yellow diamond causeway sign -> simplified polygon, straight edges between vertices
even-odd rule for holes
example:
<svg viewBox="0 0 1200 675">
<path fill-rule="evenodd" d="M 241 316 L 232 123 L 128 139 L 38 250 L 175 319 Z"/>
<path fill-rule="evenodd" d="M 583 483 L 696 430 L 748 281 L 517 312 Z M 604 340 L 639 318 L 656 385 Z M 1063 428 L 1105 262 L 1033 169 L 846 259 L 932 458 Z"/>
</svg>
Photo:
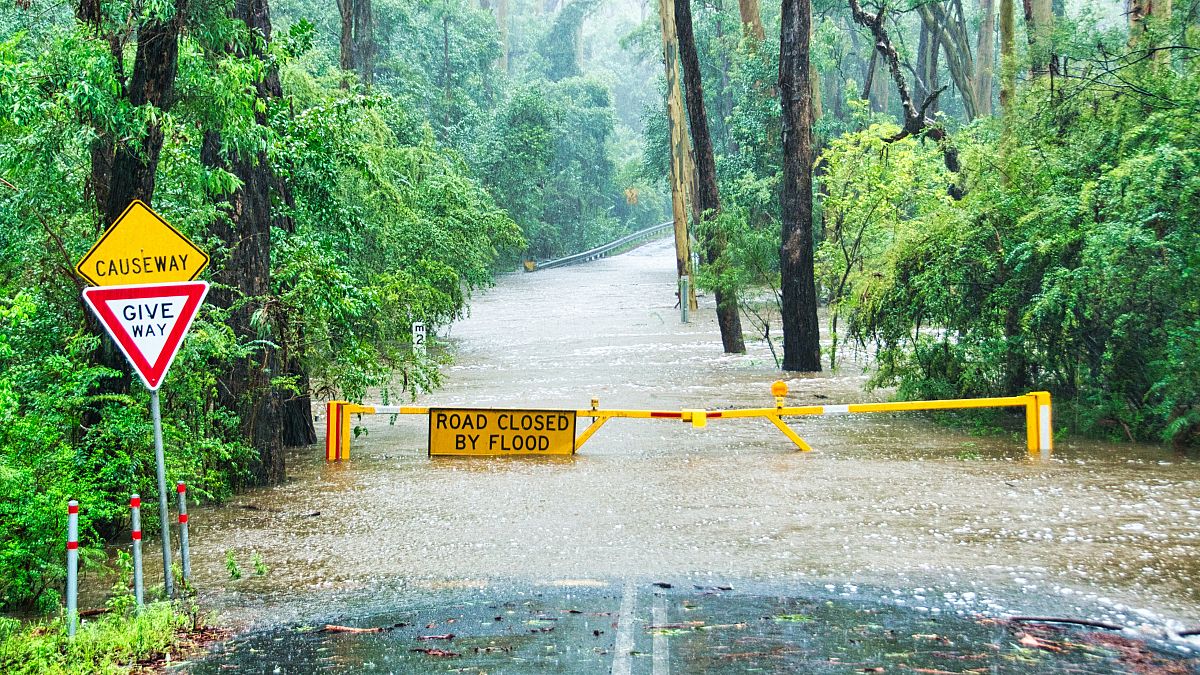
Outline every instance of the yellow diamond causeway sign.
<svg viewBox="0 0 1200 675">
<path fill-rule="evenodd" d="M 197 277 L 209 263 L 209 257 L 192 242 L 151 210 L 141 200 L 134 200 L 76 266 L 76 272 L 95 286 L 133 285 L 191 281 Z"/>
</svg>

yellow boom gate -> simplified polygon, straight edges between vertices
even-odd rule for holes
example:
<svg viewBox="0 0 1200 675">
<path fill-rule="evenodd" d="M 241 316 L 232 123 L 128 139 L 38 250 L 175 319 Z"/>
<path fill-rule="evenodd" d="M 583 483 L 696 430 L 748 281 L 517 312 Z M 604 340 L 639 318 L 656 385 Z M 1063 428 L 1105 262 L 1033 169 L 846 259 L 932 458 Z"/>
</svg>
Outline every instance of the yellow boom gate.
<svg viewBox="0 0 1200 675">
<path fill-rule="evenodd" d="M 787 384 L 776 381 L 770 389 L 775 401 L 775 407 L 719 410 L 690 409 L 666 410 L 600 409 L 598 399 L 592 399 L 590 410 L 537 410 L 519 409 L 491 410 L 468 408 L 449 409 L 413 406 L 362 405 L 344 401 L 328 401 L 327 408 L 326 460 L 330 461 L 349 460 L 352 434 L 351 416 L 366 414 L 425 415 L 430 417 L 430 455 L 502 455 L 573 454 L 611 419 L 658 419 L 690 422 L 696 428 L 706 427 L 710 420 L 766 418 L 803 452 L 812 448 L 784 421 L 785 417 L 1006 407 L 1024 407 L 1026 419 L 1026 448 L 1031 457 L 1044 460 L 1049 458 L 1053 445 L 1050 393 L 1034 392 L 1019 396 L 987 398 L 833 405 L 786 406 Z M 443 428 L 448 420 L 458 432 L 459 447 L 442 450 L 442 446 L 435 447 L 435 417 Z M 575 418 L 590 418 L 592 423 L 577 436 L 573 433 Z M 534 434 L 555 435 L 555 442 L 534 443 L 543 437 Z M 504 434 L 484 434 L 489 426 L 504 428 Z M 522 423 L 526 430 L 537 429 L 526 436 L 520 431 Z M 514 437 L 521 448 L 508 445 Z M 566 444 L 562 442 L 564 432 L 569 433 Z M 569 417 L 569 427 L 562 420 Z"/>
</svg>

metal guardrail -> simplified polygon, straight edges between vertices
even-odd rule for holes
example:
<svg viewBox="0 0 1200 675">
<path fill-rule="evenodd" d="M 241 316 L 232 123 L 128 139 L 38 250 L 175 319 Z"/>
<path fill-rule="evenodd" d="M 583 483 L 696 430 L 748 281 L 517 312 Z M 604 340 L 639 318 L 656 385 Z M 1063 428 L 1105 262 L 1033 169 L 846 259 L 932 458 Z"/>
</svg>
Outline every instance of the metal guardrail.
<svg viewBox="0 0 1200 675">
<path fill-rule="evenodd" d="M 652 239 L 673 229 L 673 220 L 641 230 L 604 245 L 579 253 L 557 259 L 535 263 L 531 266 L 527 264 L 525 270 L 529 272 L 546 269 L 561 267 L 593 261 L 607 256 L 630 244 Z"/>
</svg>

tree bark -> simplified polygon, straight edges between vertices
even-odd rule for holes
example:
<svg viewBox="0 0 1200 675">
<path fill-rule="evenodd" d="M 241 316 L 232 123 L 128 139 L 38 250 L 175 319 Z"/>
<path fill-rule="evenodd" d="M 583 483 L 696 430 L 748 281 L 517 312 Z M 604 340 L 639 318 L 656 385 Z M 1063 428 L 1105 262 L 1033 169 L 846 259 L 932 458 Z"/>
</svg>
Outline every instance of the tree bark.
<svg viewBox="0 0 1200 675">
<path fill-rule="evenodd" d="M 1048 75 L 1053 71 L 1057 71 L 1054 54 L 1052 52 L 1052 38 L 1054 27 L 1054 18 L 1051 0 L 1023 0 L 1025 15 L 1028 43 L 1030 48 L 1031 74 L 1035 78 Z"/>
<path fill-rule="evenodd" d="M 1016 78 L 1015 52 L 1014 5 L 1014 0 L 999 0 L 1000 57 L 1001 71 L 1000 102 L 1002 114 L 1007 115 L 1011 110 L 1014 102 Z"/>
<path fill-rule="evenodd" d="M 509 69 L 509 33 L 508 26 L 509 0 L 497 0 L 496 13 L 496 17 L 500 40 L 501 53 L 498 66 L 502 72 L 508 73 Z"/>
<path fill-rule="evenodd" d="M 940 52 L 940 41 L 935 32 L 938 28 L 930 26 L 922 20 L 918 44 L 916 74 L 918 79 L 914 88 L 917 99 L 924 100 L 938 89 L 938 56 Z M 938 107 L 935 102 L 929 109 L 931 114 L 937 112 Z"/>
<path fill-rule="evenodd" d="M 693 31 L 689 0 L 675 0 L 675 19 L 691 134 L 694 143 L 698 190 L 696 196 L 703 220 L 712 220 L 719 213 L 720 205 L 714 154 L 704 103 L 700 69 Z M 745 349 L 736 296 L 717 289 L 714 294 L 717 305 L 716 311 L 725 353 L 744 353 Z M 724 237 L 718 232 L 713 232 L 706 243 L 708 262 L 712 264 L 719 260 L 725 246 Z"/>
<path fill-rule="evenodd" d="M 339 10 L 341 29 L 339 37 L 340 67 L 345 74 L 356 70 L 356 63 L 354 45 L 354 19 L 355 13 L 354 8 L 355 0 L 337 0 L 337 5 Z M 341 84 L 344 89 L 349 86 L 349 80 L 344 77 Z"/>
<path fill-rule="evenodd" d="M 782 7 L 779 84 L 781 99 L 783 154 L 783 182 L 781 192 L 781 247 L 780 251 L 782 296 L 781 307 L 784 347 L 783 370 L 821 371 L 821 364 L 814 268 L 813 207 L 812 77 L 810 60 L 811 0 L 783 0 Z"/>
<path fill-rule="evenodd" d="M 941 44 L 952 79 L 961 96 L 968 120 L 973 119 L 977 116 L 977 107 L 975 99 L 976 88 L 974 83 L 975 67 L 961 5 L 958 0 L 954 0 L 949 13 L 941 2 L 918 5 L 917 9 L 924 23 L 938 39 Z"/>
<path fill-rule="evenodd" d="M 760 43 L 765 39 L 765 30 L 762 22 L 760 4 L 759 0 L 738 0 L 740 17 L 744 33 L 747 37 L 751 37 Z"/>
<path fill-rule="evenodd" d="M 670 178 L 677 270 L 677 277 L 688 276 L 691 281 L 687 300 L 690 310 L 697 309 L 694 278 L 692 273 L 687 208 L 690 184 L 688 180 L 689 144 L 683 119 L 684 113 L 679 78 L 679 59 L 673 0 L 659 0 L 659 5 L 667 89 L 666 107 L 670 134 Z"/>
<path fill-rule="evenodd" d="M 369 87 L 373 84 L 373 78 L 375 58 L 374 28 L 372 4 L 371 0 L 353 0 L 354 6 L 353 20 L 354 32 L 354 47 L 356 58 L 356 64 L 360 82 Z"/>
<path fill-rule="evenodd" d="M 229 258 L 214 271 L 213 303 L 229 311 L 227 323 L 239 341 L 245 344 L 258 343 L 250 356 L 235 361 L 228 370 L 218 375 L 218 401 L 239 415 L 243 437 L 258 453 L 250 465 L 251 483 L 276 484 L 285 478 L 284 452 L 285 394 L 271 383 L 273 377 L 287 373 L 285 359 L 275 342 L 282 342 L 282 320 L 272 311 L 271 264 L 271 227 L 273 223 L 272 196 L 282 186 L 271 170 L 264 150 L 241 156 L 223 152 L 219 131 L 207 130 L 200 150 L 202 164 L 227 169 L 241 179 L 242 186 L 226 198 L 227 212 L 210 224 L 210 232 L 226 244 Z M 272 39 L 268 0 L 236 0 L 234 12 L 252 34 L 261 34 L 267 44 Z M 257 95 L 263 102 L 282 95 L 277 71 L 271 67 L 256 87 Z M 265 44 L 251 43 L 251 54 L 265 60 Z M 259 110 L 255 113 L 257 125 L 267 126 L 266 112 Z M 258 327 L 254 318 L 261 313 L 267 318 Z M 274 195 L 286 201 L 288 195 Z M 311 415 L 304 415 L 311 425 Z"/>
<path fill-rule="evenodd" d="M 983 117 L 992 115 L 993 75 L 995 60 L 994 46 L 995 42 L 995 9 L 994 0 L 979 0 L 979 9 L 981 18 L 976 51 L 975 97 L 978 115 Z"/>
<path fill-rule="evenodd" d="M 138 42 L 132 78 L 128 91 L 129 102 L 134 106 L 151 105 L 164 112 L 169 111 L 174 94 L 174 84 L 178 69 L 178 40 L 181 26 L 187 11 L 186 0 L 178 0 L 173 16 L 167 21 L 152 21 L 141 27 L 138 33 Z M 151 116 L 144 137 L 116 146 L 108 189 L 109 194 L 104 219 L 107 224 L 114 222 L 133 199 L 140 199 L 149 204 L 154 192 L 157 167 L 163 142 L 163 131 L 157 116 Z"/>
</svg>

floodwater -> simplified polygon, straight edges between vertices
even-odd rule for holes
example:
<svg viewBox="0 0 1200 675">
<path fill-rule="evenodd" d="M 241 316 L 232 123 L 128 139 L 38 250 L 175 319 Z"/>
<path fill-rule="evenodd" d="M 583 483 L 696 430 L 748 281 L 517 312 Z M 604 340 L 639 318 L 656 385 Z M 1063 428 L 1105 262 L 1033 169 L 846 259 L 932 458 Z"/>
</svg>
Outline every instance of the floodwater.
<svg viewBox="0 0 1200 675">
<path fill-rule="evenodd" d="M 1159 636 L 1200 625 L 1200 465 L 1158 447 L 1060 440 L 1049 463 L 1030 460 L 1024 449 L 1023 420 L 1014 419 L 1011 433 L 976 436 L 910 413 L 793 418 L 792 426 L 815 450 L 802 454 L 766 420 L 711 420 L 704 430 L 673 420 L 612 420 L 571 458 L 427 458 L 425 417 L 363 416 L 349 463 L 327 464 L 317 446 L 290 455 L 287 484 L 242 495 L 229 505 L 191 509 L 192 570 L 202 601 L 233 624 L 252 631 L 264 645 L 311 641 L 304 627 L 330 622 L 380 626 L 406 622 L 400 613 L 445 613 L 482 626 L 503 603 L 549 603 L 530 611 L 564 612 L 572 601 L 599 615 L 619 612 L 631 587 L 640 589 L 634 612 L 651 621 L 654 581 L 686 589 L 736 588 L 716 621 L 790 614 L 778 608 L 736 609 L 788 598 L 821 598 L 851 611 L 902 613 L 906 631 L 924 620 L 972 623 L 977 617 L 1034 614 L 1102 620 Z M 471 315 L 437 338 L 454 358 L 441 389 L 418 400 L 419 405 L 583 409 L 596 397 L 603 408 L 709 409 L 771 406 L 770 383 L 781 376 L 764 342 L 749 340 L 747 355 L 722 355 L 710 297 L 684 326 L 674 305 L 674 264 L 669 240 L 588 265 L 505 277 L 473 300 Z M 886 393 L 865 394 L 862 367 L 813 375 L 785 374 L 791 406 L 880 400 Z M 605 619 L 605 645 L 577 650 L 613 667 L 622 647 Z M 679 621 L 691 597 L 673 597 L 669 621 Z M 1200 644 L 1177 638 L 1163 647 L 1184 654 Z M 233 580 L 225 562 L 231 554 L 243 576 Z M 886 623 L 858 618 L 838 630 Z M 348 673 L 382 657 L 351 659 Z M 492 659 L 512 654 L 477 642 Z M 367 655 L 384 637 L 359 640 Z M 664 665 L 685 657 L 672 646 Z M 579 620 L 588 640 L 597 628 Z M 681 650 L 692 638 L 671 636 Z M 256 576 L 254 556 L 268 568 Z"/>
</svg>

